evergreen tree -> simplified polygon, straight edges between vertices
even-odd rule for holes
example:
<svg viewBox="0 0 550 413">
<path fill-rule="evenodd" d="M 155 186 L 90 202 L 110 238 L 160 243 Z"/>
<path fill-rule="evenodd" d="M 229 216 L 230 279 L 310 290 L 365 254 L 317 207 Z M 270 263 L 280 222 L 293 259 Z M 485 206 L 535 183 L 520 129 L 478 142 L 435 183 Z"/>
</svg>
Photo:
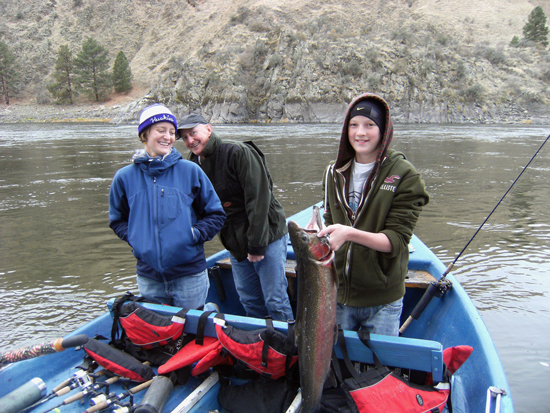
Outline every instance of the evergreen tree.
<svg viewBox="0 0 550 413">
<path fill-rule="evenodd" d="M 54 75 L 55 82 L 46 86 L 47 88 L 58 103 L 68 103 L 73 104 L 73 91 L 72 78 L 74 78 L 72 53 L 67 45 L 61 45 L 58 51 L 58 57 L 56 61 Z"/>
<path fill-rule="evenodd" d="M 111 77 L 109 71 L 109 62 L 108 53 L 94 38 L 88 38 L 82 45 L 82 49 L 77 55 L 73 62 L 75 70 L 75 82 L 78 89 L 88 93 L 91 97 L 97 101 L 105 99 L 110 92 L 111 86 Z"/>
<path fill-rule="evenodd" d="M 540 43 L 546 47 L 548 44 L 548 40 L 547 36 L 549 31 L 548 27 L 546 25 L 547 18 L 541 6 L 537 6 L 530 14 L 528 18 L 528 21 L 523 28 L 523 32 L 525 39 Z"/>
<path fill-rule="evenodd" d="M 113 85 L 116 92 L 127 92 L 132 89 L 132 74 L 130 66 L 128 61 L 123 51 L 120 51 L 117 56 L 115 60 L 113 71 Z"/>
<path fill-rule="evenodd" d="M 16 61 L 15 56 L 11 51 L 6 43 L 2 40 L 0 40 L 0 82 L 1 92 L 7 105 L 9 105 L 10 89 L 14 89 L 17 76 L 15 68 Z"/>
</svg>

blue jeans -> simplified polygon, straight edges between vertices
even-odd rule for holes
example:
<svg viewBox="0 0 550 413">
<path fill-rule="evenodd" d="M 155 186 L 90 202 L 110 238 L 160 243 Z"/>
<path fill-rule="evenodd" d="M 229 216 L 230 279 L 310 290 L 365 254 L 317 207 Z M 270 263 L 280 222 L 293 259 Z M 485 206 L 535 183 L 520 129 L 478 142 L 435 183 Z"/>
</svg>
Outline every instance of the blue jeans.
<svg viewBox="0 0 550 413">
<path fill-rule="evenodd" d="M 139 291 L 144 298 L 155 300 L 161 303 L 178 307 L 190 309 L 197 309 L 204 306 L 206 300 L 209 287 L 209 279 L 207 273 L 207 269 L 199 273 L 170 280 L 160 281 L 156 281 L 146 277 L 137 275 L 137 282 Z"/>
<path fill-rule="evenodd" d="M 370 333 L 376 334 L 398 336 L 399 334 L 400 320 L 403 304 L 403 298 L 394 302 L 384 305 L 369 307 L 356 307 L 348 306 L 338 303 L 337 308 L 337 321 L 343 329 L 356 331 L 361 328 L 366 330 Z"/>
<path fill-rule="evenodd" d="M 285 267 L 287 251 L 288 234 L 268 245 L 264 257 L 261 261 L 253 263 L 246 260 L 239 262 L 230 254 L 232 269 L 236 290 L 248 317 L 264 318 L 269 315 L 274 320 L 284 321 L 293 320 L 293 315 L 287 291 L 288 283 L 285 273 Z"/>
</svg>

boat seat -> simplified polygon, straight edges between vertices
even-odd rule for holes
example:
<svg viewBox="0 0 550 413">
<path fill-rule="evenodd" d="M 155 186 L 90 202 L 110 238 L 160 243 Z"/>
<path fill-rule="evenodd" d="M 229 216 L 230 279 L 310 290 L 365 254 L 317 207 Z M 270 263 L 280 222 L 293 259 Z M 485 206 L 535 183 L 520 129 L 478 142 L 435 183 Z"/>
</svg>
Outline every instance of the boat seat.
<svg viewBox="0 0 550 413">
<path fill-rule="evenodd" d="M 432 374 L 434 382 L 442 381 L 443 374 L 443 349 L 441 344 L 435 341 L 411 338 L 380 335 L 372 334 L 369 344 L 376 353 L 381 362 L 388 366 L 427 372 Z M 360 341 L 356 331 L 343 331 L 350 360 L 373 364 L 372 352 Z M 246 330 L 261 329 L 266 327 L 265 320 L 226 314 L 225 318 L 228 323 L 234 326 Z M 203 312 L 198 310 L 189 310 L 186 316 L 185 331 L 189 333 L 195 333 L 199 318 Z M 146 303 L 139 303 L 161 314 L 170 315 L 176 314 L 179 308 L 168 306 Z M 206 336 L 217 337 L 213 320 L 215 314 L 211 314 L 206 323 L 205 332 Z M 274 328 L 283 333 L 287 333 L 287 322 L 274 321 Z M 337 357 L 342 357 L 339 346 L 335 345 Z"/>
<path fill-rule="evenodd" d="M 405 282 L 407 288 L 417 288 L 426 289 L 430 284 L 436 280 L 429 272 L 420 270 L 409 270 Z M 296 261 L 292 259 L 287 259 L 285 267 L 286 275 L 289 280 L 296 277 L 296 273 L 295 271 L 296 265 Z M 229 257 L 217 261 L 216 263 L 220 268 L 229 269 L 231 268 L 231 263 Z M 291 285 L 290 281 L 288 285 Z"/>
</svg>

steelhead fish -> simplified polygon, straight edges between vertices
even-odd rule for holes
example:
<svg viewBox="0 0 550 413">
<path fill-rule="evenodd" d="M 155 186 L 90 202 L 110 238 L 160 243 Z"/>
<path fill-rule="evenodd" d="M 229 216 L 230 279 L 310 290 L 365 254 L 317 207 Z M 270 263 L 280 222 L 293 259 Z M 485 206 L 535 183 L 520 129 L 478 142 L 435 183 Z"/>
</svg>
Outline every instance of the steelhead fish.
<svg viewBox="0 0 550 413">
<path fill-rule="evenodd" d="M 302 404 L 301 413 L 312 413 L 319 410 L 321 397 L 325 380 L 329 371 L 333 346 L 337 336 L 336 318 L 337 290 L 336 274 L 332 262 L 335 254 L 330 248 L 327 237 L 317 237 L 318 231 L 324 227 L 318 207 L 314 207 L 312 219 L 306 228 L 315 227 L 315 229 L 304 229 L 291 220 L 288 224 L 289 234 L 296 258 L 296 274 L 298 282 L 297 311 L 295 330 L 295 341 L 298 347 L 300 383 L 302 398 Z"/>
</svg>

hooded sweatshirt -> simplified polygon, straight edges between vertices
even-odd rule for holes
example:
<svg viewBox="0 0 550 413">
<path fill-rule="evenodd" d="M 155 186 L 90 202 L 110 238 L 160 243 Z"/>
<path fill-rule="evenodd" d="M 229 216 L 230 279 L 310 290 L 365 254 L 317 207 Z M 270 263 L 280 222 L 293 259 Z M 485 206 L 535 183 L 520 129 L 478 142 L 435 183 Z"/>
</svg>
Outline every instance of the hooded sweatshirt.
<svg viewBox="0 0 550 413">
<path fill-rule="evenodd" d="M 150 158 L 144 150 L 134 156 L 133 163 L 120 169 L 114 176 L 109 195 L 109 224 L 118 237 L 129 243 L 137 260 L 137 274 L 158 281 L 173 279 L 188 275 L 196 274 L 206 269 L 206 263 L 203 244 L 214 237 L 222 227 L 226 217 L 219 199 L 206 175 L 198 166 L 182 158 L 181 154 L 174 148 L 165 157 Z"/>
<path fill-rule="evenodd" d="M 323 182 L 325 194 L 325 210 L 324 217 L 326 225 L 339 224 L 351 226 L 360 230 L 375 233 L 384 233 L 391 242 L 392 249 L 391 253 L 383 253 L 353 242 L 347 242 L 335 253 L 335 263 L 338 279 L 338 302 L 352 307 L 368 307 L 388 304 L 401 298 L 405 293 L 405 279 L 408 269 L 409 251 L 408 246 L 423 206 L 430 201 L 422 178 L 404 154 L 389 148 L 393 135 L 393 125 L 388 104 L 380 97 L 368 93 L 358 97 L 351 102 L 345 117 L 336 161 L 326 169 Z M 376 100 L 386 113 L 379 150 L 374 166 L 364 184 L 362 193 L 356 212 L 349 206 L 349 193 L 350 177 L 355 156 L 355 151 L 349 142 L 348 129 L 351 109 L 361 100 Z"/>
</svg>

